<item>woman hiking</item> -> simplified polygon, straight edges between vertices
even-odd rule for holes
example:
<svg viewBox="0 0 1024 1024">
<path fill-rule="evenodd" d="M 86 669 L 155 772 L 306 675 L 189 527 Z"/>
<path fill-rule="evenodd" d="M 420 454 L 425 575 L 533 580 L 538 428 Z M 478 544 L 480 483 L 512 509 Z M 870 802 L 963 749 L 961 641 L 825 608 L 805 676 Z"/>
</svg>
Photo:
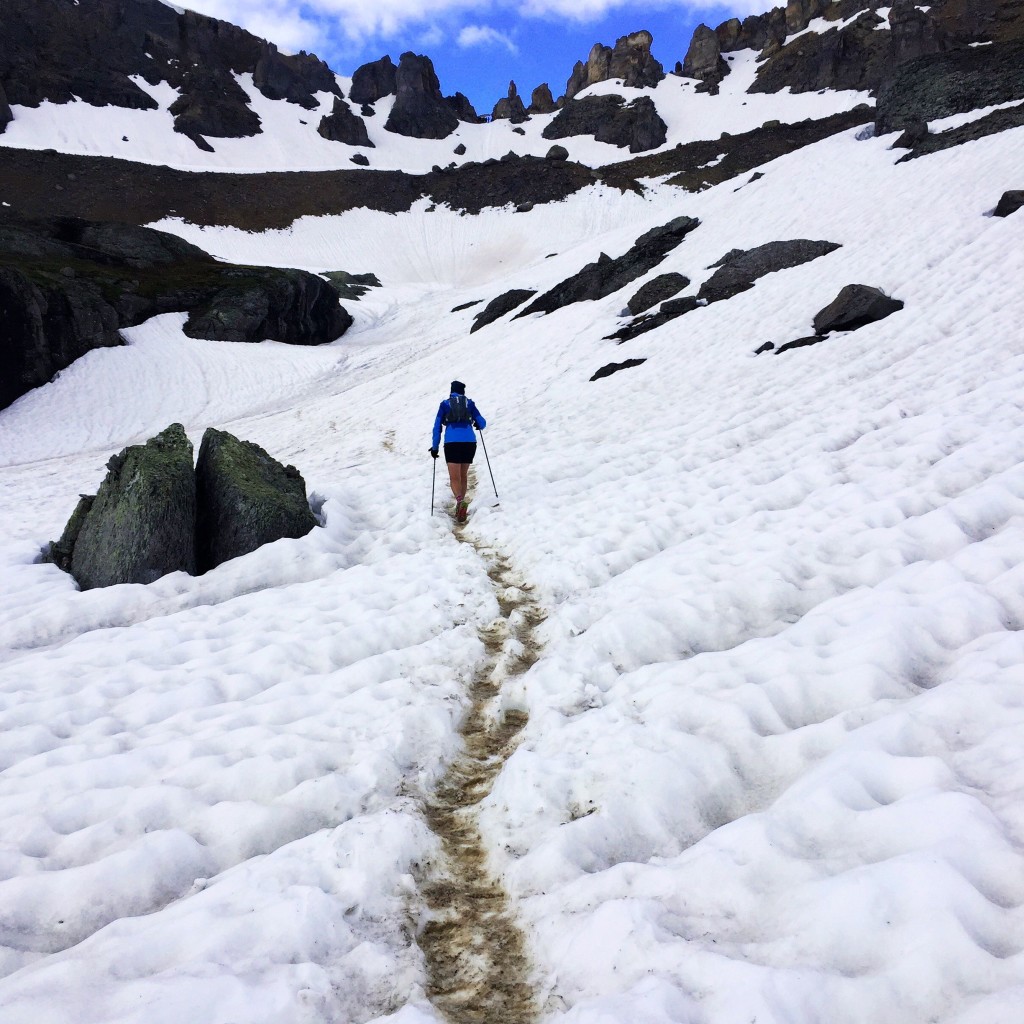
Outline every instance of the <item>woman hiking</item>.
<svg viewBox="0 0 1024 1024">
<path fill-rule="evenodd" d="M 483 431 L 487 423 L 472 400 L 466 397 L 464 384 L 459 381 L 451 381 L 449 398 L 441 402 L 434 422 L 430 452 L 434 459 L 438 459 L 442 425 L 445 429 L 444 453 L 449 473 L 451 489 L 456 500 L 456 521 L 462 524 L 466 521 L 468 508 L 467 495 L 469 467 L 473 460 L 477 445 L 474 427 Z"/>
</svg>

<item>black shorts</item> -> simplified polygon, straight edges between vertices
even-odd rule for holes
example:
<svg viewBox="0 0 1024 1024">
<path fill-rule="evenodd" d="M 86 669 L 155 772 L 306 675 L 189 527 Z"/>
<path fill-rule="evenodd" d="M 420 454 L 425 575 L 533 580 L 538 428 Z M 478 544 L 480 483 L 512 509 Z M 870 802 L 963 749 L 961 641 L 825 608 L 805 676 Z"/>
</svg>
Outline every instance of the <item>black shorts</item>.
<svg viewBox="0 0 1024 1024">
<path fill-rule="evenodd" d="M 443 447 L 446 462 L 457 464 L 471 464 L 474 458 L 477 446 L 477 442 L 446 442 Z"/>
</svg>

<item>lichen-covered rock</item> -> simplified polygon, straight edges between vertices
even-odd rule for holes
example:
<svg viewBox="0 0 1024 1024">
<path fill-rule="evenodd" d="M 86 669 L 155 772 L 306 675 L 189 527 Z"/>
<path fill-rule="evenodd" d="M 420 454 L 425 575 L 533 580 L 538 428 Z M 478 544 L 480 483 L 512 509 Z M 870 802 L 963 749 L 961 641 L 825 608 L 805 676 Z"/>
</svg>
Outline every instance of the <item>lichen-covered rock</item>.
<svg viewBox="0 0 1024 1024">
<path fill-rule="evenodd" d="M 88 510 L 84 513 L 70 557 L 70 571 L 83 590 L 123 583 L 148 583 L 173 571 L 195 572 L 195 547 L 196 487 L 193 469 L 193 450 L 181 424 L 174 424 L 142 445 L 130 446 L 108 461 L 108 473 Z"/>
<path fill-rule="evenodd" d="M 698 219 L 682 216 L 641 236 L 623 256 L 613 259 L 602 253 L 597 261 L 586 266 L 539 297 L 520 313 L 517 318 L 536 312 L 548 313 L 577 301 L 598 299 L 611 294 L 654 268 L 699 224 Z"/>
<path fill-rule="evenodd" d="M 881 320 L 904 307 L 904 303 L 887 295 L 876 287 L 859 284 L 853 284 L 843 287 L 834 300 L 816 314 L 812 323 L 817 335 L 823 335 L 833 331 L 851 331 L 870 323 Z"/>
<path fill-rule="evenodd" d="M 304 480 L 294 467 L 283 465 L 254 443 L 240 440 L 226 432 L 210 428 L 204 434 L 195 471 L 197 504 L 196 546 L 198 571 L 205 572 L 228 560 L 248 553 L 263 545 L 285 537 L 296 538 L 304 536 L 317 524 L 309 507 Z"/>
<path fill-rule="evenodd" d="M 44 551 L 42 561 L 56 565 L 65 572 L 70 572 L 73 550 L 85 519 L 95 500 L 95 495 L 81 495 L 78 503 L 59 540 L 48 545 Z"/>
<path fill-rule="evenodd" d="M 444 139 L 458 127 L 459 119 L 441 94 L 439 83 L 432 62 L 428 57 L 407 52 L 402 54 L 396 74 L 396 99 L 385 125 L 386 130 L 408 137 L 430 139 Z"/>
<path fill-rule="evenodd" d="M 355 114 L 344 100 L 335 97 L 332 112 L 321 119 L 317 129 L 319 135 L 328 140 L 352 146 L 360 146 L 375 148 L 368 135 L 366 125 L 362 118 Z"/>
<path fill-rule="evenodd" d="M 490 301 L 484 309 L 474 317 L 474 323 L 469 332 L 473 333 L 485 326 L 492 323 L 520 305 L 535 294 L 537 290 L 529 289 L 512 289 Z"/>
<path fill-rule="evenodd" d="M 673 296 L 689 285 L 690 281 L 684 275 L 673 272 L 657 276 L 646 283 L 627 301 L 627 307 L 630 313 L 635 316 Z"/>
<path fill-rule="evenodd" d="M 797 239 L 772 242 L 747 250 L 732 250 L 711 266 L 718 268 L 714 274 L 703 283 L 698 293 L 698 298 L 711 302 L 727 299 L 752 287 L 755 281 L 766 274 L 800 265 L 820 257 L 839 248 L 839 244 L 828 241 Z"/>
</svg>

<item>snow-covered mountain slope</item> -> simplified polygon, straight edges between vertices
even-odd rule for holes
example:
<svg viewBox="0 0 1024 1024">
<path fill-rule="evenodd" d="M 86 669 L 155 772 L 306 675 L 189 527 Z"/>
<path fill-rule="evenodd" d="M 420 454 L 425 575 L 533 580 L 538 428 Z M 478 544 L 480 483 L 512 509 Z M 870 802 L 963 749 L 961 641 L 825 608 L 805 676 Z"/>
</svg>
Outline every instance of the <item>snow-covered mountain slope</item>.
<svg viewBox="0 0 1024 1024">
<path fill-rule="evenodd" d="M 1022 127 L 907 162 L 888 137 L 853 128 L 693 195 L 656 179 L 643 195 L 596 185 L 525 213 L 491 208 L 474 217 L 423 202 L 399 216 L 359 209 L 262 234 L 166 219 L 159 224 L 227 261 L 375 273 L 382 283 L 350 307 L 356 325 L 332 346 L 234 345 L 186 338 L 176 312 L 127 331 L 127 347 L 95 351 L 0 413 L 0 1016 L 4 1024 L 439 1022 L 420 938 L 430 920 L 421 884 L 441 856 L 424 809 L 461 742 L 459 729 L 513 581 L 543 608 L 538 661 L 506 680 L 495 710 L 530 716 L 478 815 L 489 864 L 508 892 L 525 936 L 540 1021 L 690 1024 L 1016 1024 L 1024 1007 L 1024 213 L 990 216 L 1002 192 L 1021 188 Z M 38 552 L 102 478 L 110 454 L 180 420 L 195 442 L 211 424 L 256 442 L 303 472 L 326 524 L 300 540 L 282 540 L 206 573 L 83 592 Z M 608 339 L 640 284 L 669 271 L 687 276 L 692 297 L 727 252 L 795 238 L 840 243 L 827 256 L 761 277 L 750 290 L 694 310 L 621 346 Z M 684 215 L 701 222 L 654 270 L 606 297 L 468 332 L 481 304 L 512 288 L 546 291 L 604 253 L 617 258 L 644 232 Z M 713 98 L 668 78 L 655 93 L 678 98 L 667 145 L 760 123 L 839 110 L 854 94 L 745 95 L 737 67 Z M 487 420 L 467 528 L 453 534 L 444 469 L 429 459 L 430 427 L 451 378 L 463 379 Z M 777 355 L 755 349 L 808 336 L 813 316 L 849 283 L 875 285 L 905 304 L 885 320 Z M 502 124 L 470 126 L 481 155 L 537 144 L 538 118 L 521 137 Z M 429 166 L 444 142 L 382 141 L 372 158 Z M 139 131 L 136 158 L 160 160 L 168 138 Z M 281 166 L 265 147 L 218 166 Z M 294 166 L 319 166 L 317 152 L 294 135 Z M 630 358 L 643 362 L 592 382 L 598 367 Z"/>
</svg>

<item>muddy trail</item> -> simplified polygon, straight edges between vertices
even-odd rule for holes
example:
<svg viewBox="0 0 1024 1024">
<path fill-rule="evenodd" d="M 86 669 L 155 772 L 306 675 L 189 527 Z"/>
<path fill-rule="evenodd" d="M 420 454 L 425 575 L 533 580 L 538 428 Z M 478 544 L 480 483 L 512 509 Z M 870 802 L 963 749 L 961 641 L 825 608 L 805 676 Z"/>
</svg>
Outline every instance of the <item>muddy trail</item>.
<svg viewBox="0 0 1024 1024">
<path fill-rule="evenodd" d="M 507 895 L 498 881 L 489 872 L 477 818 L 477 806 L 488 795 L 527 720 L 525 713 L 510 710 L 499 716 L 495 705 L 503 683 L 526 671 L 539 657 L 535 629 L 543 620 L 543 613 L 503 555 L 474 544 L 487 565 L 499 604 L 500 617 L 479 631 L 488 657 L 469 684 L 470 708 L 461 729 L 463 746 L 426 804 L 427 823 L 441 841 L 443 857 L 428 877 L 420 879 L 420 891 L 430 914 L 418 940 L 427 962 L 429 999 L 450 1024 L 531 1024 L 539 1013 L 530 981 L 531 969 L 524 936 L 514 919 Z M 472 544 L 459 528 L 460 539 Z"/>
</svg>

